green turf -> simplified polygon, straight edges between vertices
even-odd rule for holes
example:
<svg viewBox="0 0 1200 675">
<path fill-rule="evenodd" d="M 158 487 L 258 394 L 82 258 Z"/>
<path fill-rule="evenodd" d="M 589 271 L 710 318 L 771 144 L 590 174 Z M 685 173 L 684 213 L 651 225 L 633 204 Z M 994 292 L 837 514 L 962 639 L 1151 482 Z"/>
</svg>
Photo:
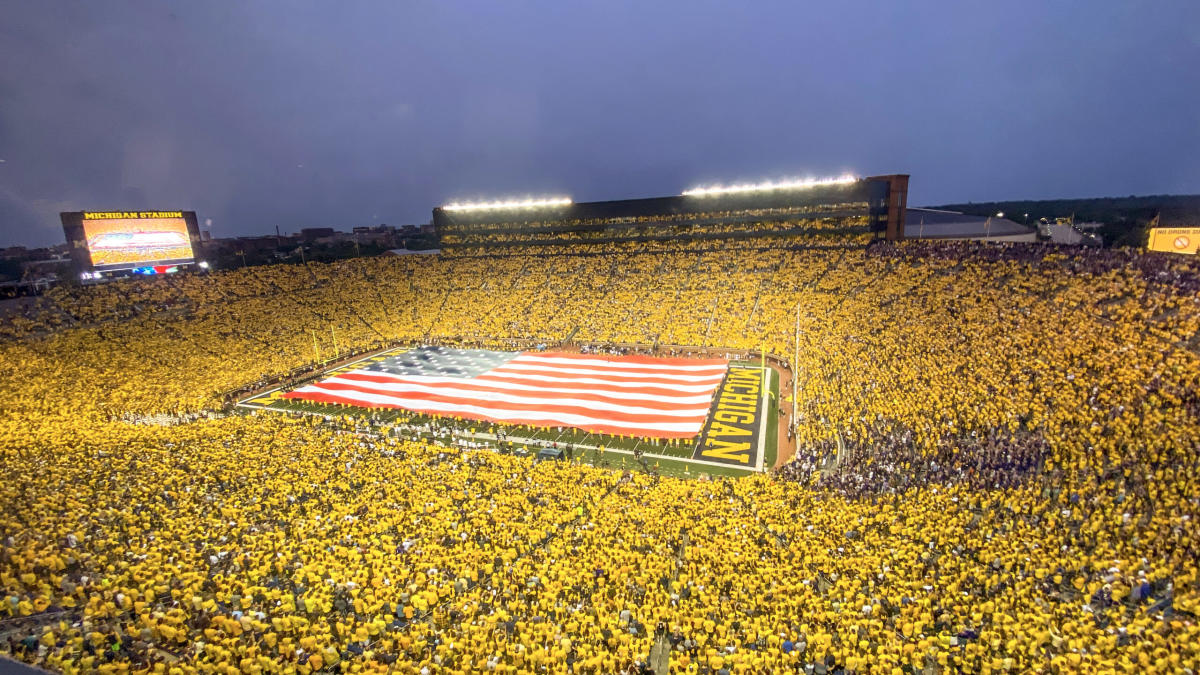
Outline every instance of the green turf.
<svg viewBox="0 0 1200 675">
<path fill-rule="evenodd" d="M 575 448 L 573 455 L 575 460 L 611 469 L 637 471 L 655 471 L 664 476 L 698 478 L 703 475 L 737 477 L 748 475 L 753 472 L 733 467 L 721 467 L 697 464 L 688 460 L 693 449 L 689 446 L 669 446 L 647 443 L 643 440 L 593 434 L 578 430 L 550 431 L 509 428 L 509 436 L 556 442 L 591 445 L 632 450 L 639 448 L 650 454 L 674 456 L 680 459 L 644 457 L 640 463 L 630 454 L 606 451 L 602 456 L 597 449 Z M 374 419 L 376 423 L 387 424 L 403 419 L 409 424 L 420 426 L 430 420 L 427 416 L 417 415 L 401 410 L 378 410 L 354 407 L 332 406 L 297 400 L 277 400 L 266 407 L 282 411 L 295 411 L 329 415 L 350 415 L 367 419 Z M 488 427 L 480 423 L 439 418 L 440 426 L 466 430 L 487 431 Z M 450 441 L 450 436 L 404 431 L 401 436 L 445 443 Z M 516 447 L 535 455 L 538 448 L 527 448 L 519 442 Z"/>
<path fill-rule="evenodd" d="M 376 409 L 352 406 L 325 405 L 308 401 L 277 399 L 265 407 L 283 411 L 296 411 L 327 415 L 349 415 L 388 424 L 403 420 L 408 424 L 420 426 L 434 421 L 439 426 L 465 431 L 473 429 L 477 432 L 495 433 L 497 429 L 504 428 L 509 436 L 563 443 L 598 445 L 632 451 L 638 449 L 648 453 L 684 458 L 690 458 L 694 448 L 688 444 L 671 445 L 665 442 L 592 433 L 570 428 L 548 430 L 532 427 L 494 425 L 484 422 L 435 417 L 398 409 Z M 244 402 L 262 404 L 255 397 Z"/>
<path fill-rule="evenodd" d="M 690 478 L 698 478 L 703 475 L 737 477 L 749 475 L 754 472 L 733 467 L 721 467 L 697 464 L 687 460 L 657 459 L 643 458 L 644 466 L 629 455 L 607 452 L 600 458 L 598 451 L 587 449 L 582 451 L 577 449 L 574 453 L 574 458 L 595 466 L 617 469 L 627 469 L 633 471 L 642 471 L 648 468 L 657 471 L 660 475 Z"/>
</svg>

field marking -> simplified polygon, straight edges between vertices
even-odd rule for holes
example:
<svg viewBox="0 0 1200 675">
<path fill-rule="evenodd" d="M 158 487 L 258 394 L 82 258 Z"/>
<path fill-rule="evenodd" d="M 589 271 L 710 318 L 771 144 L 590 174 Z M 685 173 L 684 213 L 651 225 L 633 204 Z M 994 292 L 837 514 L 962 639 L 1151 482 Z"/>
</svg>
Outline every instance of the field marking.
<svg viewBox="0 0 1200 675">
<path fill-rule="evenodd" d="M 643 452 L 642 458 L 683 462 L 724 469 L 730 469 L 750 472 L 754 470 L 733 465 L 685 457 Z M 337 413 L 326 413 L 306 410 L 273 408 L 268 406 L 250 403 L 237 403 L 237 407 L 287 414 L 299 414 L 323 417 L 335 416 Z M 544 447 L 545 439 L 506 436 L 504 440 L 532 447 L 535 451 L 531 455 L 536 455 L 536 451 Z M 498 440 L 497 435 L 480 432 L 472 433 L 459 430 L 455 430 L 450 437 L 464 437 L 480 440 Z M 624 455 L 635 455 L 634 451 L 605 446 L 604 453 L 612 452 Z M 416 427 L 400 424 L 392 424 L 390 428 L 397 428 L 420 433 Z M 574 448 L 593 450 L 598 451 L 600 446 L 575 443 Z"/>
<path fill-rule="evenodd" d="M 773 369 L 766 367 L 760 366 L 761 369 L 765 371 L 764 376 L 762 411 L 759 436 L 757 457 L 755 470 L 762 473 L 765 461 L 765 452 L 767 421 L 767 417 L 770 413 L 769 408 L 769 404 L 770 382 Z"/>
<path fill-rule="evenodd" d="M 664 455 L 642 452 L 642 458 L 688 463 L 718 468 L 760 473 L 764 471 L 767 417 L 769 401 L 771 368 L 758 366 L 764 373 L 763 401 L 757 452 L 756 465 L 752 468 L 684 456 Z M 300 414 L 326 417 L 337 413 L 327 413 L 295 409 L 282 409 L 252 402 L 283 389 L 285 384 L 236 402 L 233 406 L 253 410 L 261 410 L 278 413 Z M 395 347 L 366 355 L 361 358 L 322 372 L 318 378 L 374 358 L 396 352 L 410 351 L 412 347 Z M 506 436 L 506 440 L 531 445 L 542 443 L 545 439 L 519 438 Z M 496 435 L 479 433 L 472 435 L 468 432 L 459 432 L 464 436 L 485 440 L 497 440 Z M 634 455 L 634 451 L 611 447 L 605 447 L 605 452 L 612 452 L 624 455 Z M 573 446 L 582 449 L 598 450 L 600 446 L 579 444 Z M 412 427 L 401 425 L 392 426 L 412 430 Z"/>
<path fill-rule="evenodd" d="M 732 462 L 720 464 L 726 467 L 751 472 L 765 472 L 765 449 L 768 442 L 767 435 L 771 376 L 772 370 L 770 366 L 766 367 L 742 360 L 730 359 L 728 368 L 736 368 L 746 371 L 758 370 L 760 374 L 760 387 L 763 393 L 755 413 L 760 417 L 758 434 L 755 449 L 757 454 L 752 465 Z M 704 454 L 701 450 L 707 438 L 707 433 L 714 422 L 715 408 L 705 419 L 705 423 L 694 447 L 693 453 L 689 457 L 689 461 L 708 461 L 696 458 Z M 714 401 L 720 398 L 726 379 L 714 394 Z M 746 432 L 753 431 L 751 425 Z"/>
<path fill-rule="evenodd" d="M 665 460 L 698 464 L 726 469 L 738 469 L 738 467 L 705 460 L 694 460 L 688 457 L 665 455 L 643 452 L 641 457 L 648 459 Z M 539 439 L 512 437 L 506 436 L 505 440 L 534 446 L 538 449 L 542 448 L 547 441 Z M 498 439 L 495 435 L 480 432 L 472 435 L 466 432 L 460 432 L 459 436 L 467 436 L 478 439 Z M 605 446 L 604 453 L 612 452 L 625 455 L 635 455 L 634 451 Z M 580 444 L 572 444 L 574 448 L 597 450 L 601 446 Z M 750 471 L 750 469 L 740 469 L 744 471 Z"/>
</svg>

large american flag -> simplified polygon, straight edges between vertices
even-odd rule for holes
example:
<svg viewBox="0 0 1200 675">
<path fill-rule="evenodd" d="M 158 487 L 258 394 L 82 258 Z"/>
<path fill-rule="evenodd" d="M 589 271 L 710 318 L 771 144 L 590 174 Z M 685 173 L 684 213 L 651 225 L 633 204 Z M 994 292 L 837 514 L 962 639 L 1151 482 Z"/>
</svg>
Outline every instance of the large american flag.
<svg viewBox="0 0 1200 675">
<path fill-rule="evenodd" d="M 729 367 L 725 359 L 691 359 L 542 352 L 512 352 L 434 347 L 420 347 L 341 372 L 282 395 L 286 398 L 378 408 L 397 408 L 450 417 L 546 427 L 572 427 L 598 433 L 659 438 L 691 438 L 700 433 L 717 388 Z"/>
</svg>

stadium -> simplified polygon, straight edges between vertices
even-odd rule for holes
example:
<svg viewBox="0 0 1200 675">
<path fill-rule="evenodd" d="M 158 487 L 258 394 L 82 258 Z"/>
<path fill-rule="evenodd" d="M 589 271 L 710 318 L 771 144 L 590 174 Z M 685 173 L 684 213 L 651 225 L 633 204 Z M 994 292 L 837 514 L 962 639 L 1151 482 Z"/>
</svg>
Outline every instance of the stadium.
<svg viewBox="0 0 1200 675">
<path fill-rule="evenodd" d="M 964 241 L 910 241 L 904 236 L 908 175 L 695 188 L 675 197 L 576 203 L 562 196 L 445 205 L 432 211 L 441 252 L 174 274 L 53 288 L 3 326 L 3 450 L 0 651 L 52 672 L 745 673 L 1186 672 L 1198 666 L 1197 455 L 1200 450 L 1200 270 L 1194 258 L 1140 251 Z"/>
<path fill-rule="evenodd" d="M 782 418 L 780 384 L 790 380 L 789 358 L 749 339 L 749 327 L 765 298 L 758 292 L 743 307 L 711 305 L 705 336 L 646 331 L 617 342 L 580 324 L 495 336 L 474 331 L 449 336 L 432 330 L 400 347 L 376 352 L 330 371 L 306 372 L 240 401 L 239 407 L 325 414 L 331 404 L 353 413 L 387 421 L 403 420 L 392 431 L 402 435 L 498 445 L 519 455 L 580 456 L 607 466 L 639 466 L 670 474 L 737 475 L 769 469 L 792 455 L 792 433 Z M 617 251 L 702 254 L 736 247 L 747 250 L 794 249 L 833 250 L 902 237 L 908 175 L 861 178 L 850 177 L 767 186 L 753 185 L 690 190 L 678 197 L 581 203 L 565 198 L 453 204 L 433 210 L 441 260 L 517 258 L 528 260 L 608 256 Z M 743 341 L 737 346 L 708 340 L 717 321 L 742 322 Z M 510 348 L 537 347 L 538 354 L 476 349 L 446 351 L 444 345 L 495 345 L 503 340 Z M 613 298 L 607 312 L 631 311 L 624 301 Z M 445 382 L 446 368 L 458 368 L 455 379 Z M 314 332 L 314 358 L 319 361 L 320 349 Z M 338 328 L 330 325 L 329 339 L 335 342 Z M 796 392 L 783 392 L 789 402 Z"/>
</svg>

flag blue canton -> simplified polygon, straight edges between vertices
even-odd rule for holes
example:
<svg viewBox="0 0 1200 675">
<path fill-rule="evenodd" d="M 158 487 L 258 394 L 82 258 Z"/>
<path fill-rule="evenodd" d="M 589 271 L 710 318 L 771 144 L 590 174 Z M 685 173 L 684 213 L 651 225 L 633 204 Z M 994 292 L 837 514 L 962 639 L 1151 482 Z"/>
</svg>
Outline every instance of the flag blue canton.
<svg viewBox="0 0 1200 675">
<path fill-rule="evenodd" d="M 459 349 L 439 347 L 420 347 L 385 359 L 367 366 L 362 370 L 386 373 L 403 377 L 419 376 L 468 378 L 474 378 L 517 357 L 519 353 L 472 349 Z"/>
</svg>

